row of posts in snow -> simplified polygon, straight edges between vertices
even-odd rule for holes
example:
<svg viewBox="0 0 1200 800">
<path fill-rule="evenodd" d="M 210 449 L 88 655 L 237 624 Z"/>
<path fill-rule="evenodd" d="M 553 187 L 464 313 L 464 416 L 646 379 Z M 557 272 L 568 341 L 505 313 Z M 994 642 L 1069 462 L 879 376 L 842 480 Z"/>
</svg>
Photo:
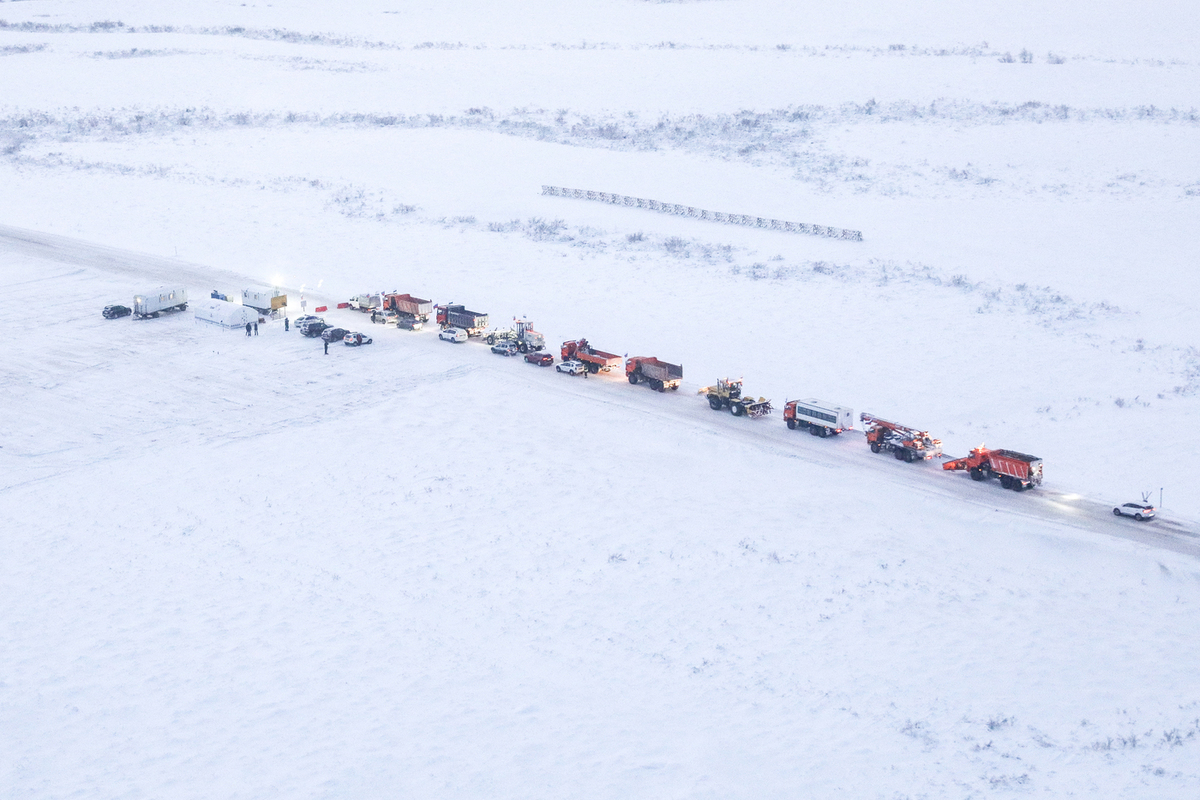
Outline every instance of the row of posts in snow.
<svg viewBox="0 0 1200 800">
<path fill-rule="evenodd" d="M 623 206 L 641 208 L 699 219 L 766 229 L 785 231 L 852 241 L 862 241 L 862 231 L 744 215 L 710 211 L 693 207 L 610 193 L 543 185 L 541 194 L 589 200 Z"/>
</svg>

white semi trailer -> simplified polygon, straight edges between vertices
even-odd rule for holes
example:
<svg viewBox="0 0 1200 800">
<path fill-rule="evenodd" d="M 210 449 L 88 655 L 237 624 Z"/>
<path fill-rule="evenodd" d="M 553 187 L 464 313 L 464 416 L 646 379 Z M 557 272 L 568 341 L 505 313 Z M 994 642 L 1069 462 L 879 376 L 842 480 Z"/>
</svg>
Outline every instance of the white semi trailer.
<svg viewBox="0 0 1200 800">
<path fill-rule="evenodd" d="M 158 317 L 162 311 L 183 310 L 187 307 L 187 289 L 180 286 L 163 286 L 136 294 L 133 301 L 133 317 L 140 318 Z"/>
</svg>

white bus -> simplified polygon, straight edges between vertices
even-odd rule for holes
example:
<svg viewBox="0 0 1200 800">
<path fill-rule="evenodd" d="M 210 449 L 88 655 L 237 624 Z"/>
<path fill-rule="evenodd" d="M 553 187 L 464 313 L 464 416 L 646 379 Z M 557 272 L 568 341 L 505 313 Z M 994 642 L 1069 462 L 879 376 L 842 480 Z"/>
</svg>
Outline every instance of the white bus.
<svg viewBox="0 0 1200 800">
<path fill-rule="evenodd" d="M 784 410 L 784 418 L 789 429 L 807 428 L 812 435 L 825 437 L 853 429 L 853 413 L 852 409 L 835 405 L 813 398 L 803 400 L 787 401 Z"/>
</svg>

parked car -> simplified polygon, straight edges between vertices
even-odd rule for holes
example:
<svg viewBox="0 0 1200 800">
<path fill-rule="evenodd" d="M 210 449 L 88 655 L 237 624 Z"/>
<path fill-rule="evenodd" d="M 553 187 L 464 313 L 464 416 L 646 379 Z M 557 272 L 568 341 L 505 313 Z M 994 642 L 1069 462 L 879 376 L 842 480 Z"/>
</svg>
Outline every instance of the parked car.
<svg viewBox="0 0 1200 800">
<path fill-rule="evenodd" d="M 510 357 L 520 354 L 519 346 L 515 342 L 509 341 L 499 341 L 490 348 L 493 353 Z"/>
<path fill-rule="evenodd" d="M 397 317 L 396 312 L 389 310 L 372 309 L 371 318 L 372 323 L 383 324 L 387 324 L 390 322 L 395 322 Z"/>
<path fill-rule="evenodd" d="M 397 328 L 406 330 L 415 331 L 423 329 L 423 322 L 415 317 L 407 316 L 399 316 L 396 323 Z"/>
<path fill-rule="evenodd" d="M 587 372 L 587 367 L 582 361 L 571 359 L 558 364 L 555 368 L 557 372 L 573 375 L 578 375 Z"/>
<path fill-rule="evenodd" d="M 457 343 L 467 342 L 468 336 L 466 331 L 462 329 L 450 327 L 443 330 L 439 333 L 439 338 L 446 341 Z"/>
<path fill-rule="evenodd" d="M 1153 519 L 1157 511 L 1153 506 L 1129 502 L 1113 508 L 1113 514 L 1117 516 L 1130 516 L 1139 521 Z"/>
<path fill-rule="evenodd" d="M 348 332 L 343 338 L 344 343 L 349 346 L 359 346 L 373 343 L 373 339 L 370 337 L 358 332 Z"/>
<path fill-rule="evenodd" d="M 294 327 L 299 328 L 306 324 L 314 321 L 324 323 L 324 319 L 322 317 L 313 315 L 304 315 L 291 321 L 291 325 Z"/>
<path fill-rule="evenodd" d="M 347 329 L 336 327 L 329 327 L 321 332 L 321 337 L 324 341 L 332 343 L 344 340 L 344 337 L 351 332 Z"/>
<path fill-rule="evenodd" d="M 299 326 L 301 333 L 307 337 L 316 337 L 321 336 L 324 331 L 329 327 L 323 320 L 317 319 L 307 321 Z"/>
<path fill-rule="evenodd" d="M 102 312 L 102 316 L 106 319 L 115 319 L 129 315 L 133 312 L 130 308 L 122 305 L 107 305 Z"/>
<path fill-rule="evenodd" d="M 524 359 L 526 362 L 540 366 L 551 366 L 554 362 L 554 357 L 551 353 L 536 351 L 538 352 L 530 352 L 525 354 Z"/>
</svg>

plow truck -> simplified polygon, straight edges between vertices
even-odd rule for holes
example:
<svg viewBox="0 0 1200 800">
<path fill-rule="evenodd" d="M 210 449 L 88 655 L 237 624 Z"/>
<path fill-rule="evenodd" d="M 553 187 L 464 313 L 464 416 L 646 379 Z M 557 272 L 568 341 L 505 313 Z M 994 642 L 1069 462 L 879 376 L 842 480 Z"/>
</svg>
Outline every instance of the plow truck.
<svg viewBox="0 0 1200 800">
<path fill-rule="evenodd" d="M 771 401 L 762 397 L 756 398 L 743 396 L 743 385 L 741 380 L 725 379 L 719 379 L 715 385 L 702 388 L 698 393 L 706 395 L 710 406 L 714 410 L 720 410 L 727 407 L 733 416 L 743 416 L 754 418 L 765 416 L 772 411 Z"/>
<path fill-rule="evenodd" d="M 522 353 L 541 351 L 545 348 L 545 337 L 540 333 L 534 330 L 531 322 L 522 318 L 514 318 L 514 327 L 510 329 L 494 329 L 486 333 L 483 338 L 487 344 L 493 345 L 500 341 L 513 341 Z"/>
<path fill-rule="evenodd" d="M 383 310 L 392 311 L 400 318 L 423 323 L 428 322 L 434 309 L 432 301 L 415 297 L 410 294 L 387 293 L 383 297 Z"/>
<path fill-rule="evenodd" d="M 467 310 L 465 306 L 460 304 L 436 305 L 436 322 L 444 330 L 452 327 L 464 330 L 471 337 L 481 336 L 488 327 L 489 318 L 487 314 Z"/>
<path fill-rule="evenodd" d="M 823 438 L 853 429 L 853 413 L 852 409 L 827 403 L 814 398 L 803 400 L 787 401 L 784 408 L 784 419 L 789 429 L 808 429 L 809 434 Z"/>
<path fill-rule="evenodd" d="M 972 450 L 968 456 L 944 462 L 942 466 L 944 470 L 968 471 L 973 480 L 980 481 L 998 475 L 1002 488 L 1020 491 L 1034 487 L 1042 483 L 1043 463 L 1040 458 L 1010 450 L 998 449 L 991 450 L 981 446 Z"/>
<path fill-rule="evenodd" d="M 873 453 L 890 452 L 894 454 L 895 458 L 909 463 L 931 459 L 942 455 L 942 443 L 925 432 L 879 418 L 863 412 L 859 417 L 866 428 L 866 439 Z"/>
<path fill-rule="evenodd" d="M 628 382 L 635 385 L 640 382 L 644 382 L 657 391 L 678 390 L 683 374 L 683 367 L 659 360 L 655 357 L 633 357 L 626 360 L 625 368 Z"/>
<path fill-rule="evenodd" d="M 602 371 L 607 372 L 614 367 L 619 367 L 623 361 L 621 356 L 596 349 L 591 346 L 587 339 L 562 342 L 560 355 L 563 361 L 576 360 L 581 361 L 590 374 L 595 374 Z"/>
</svg>

